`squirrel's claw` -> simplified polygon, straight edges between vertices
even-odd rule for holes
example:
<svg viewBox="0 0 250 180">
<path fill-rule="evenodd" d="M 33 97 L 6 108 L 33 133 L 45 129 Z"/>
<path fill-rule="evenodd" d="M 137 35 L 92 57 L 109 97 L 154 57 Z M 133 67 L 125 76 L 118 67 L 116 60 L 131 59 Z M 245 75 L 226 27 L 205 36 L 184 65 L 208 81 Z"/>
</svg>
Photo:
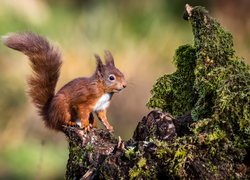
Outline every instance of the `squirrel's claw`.
<svg viewBox="0 0 250 180">
<path fill-rule="evenodd" d="M 86 132 L 90 132 L 90 130 L 94 127 L 90 124 L 82 129 Z"/>
<path fill-rule="evenodd" d="M 122 137 L 118 136 L 118 140 L 117 149 L 122 150 L 122 151 L 126 149 L 125 148 L 124 141 L 120 138 Z"/>
<path fill-rule="evenodd" d="M 112 133 L 114 132 L 114 130 L 112 126 L 110 125 L 107 127 L 106 127 L 109 132 Z"/>
</svg>

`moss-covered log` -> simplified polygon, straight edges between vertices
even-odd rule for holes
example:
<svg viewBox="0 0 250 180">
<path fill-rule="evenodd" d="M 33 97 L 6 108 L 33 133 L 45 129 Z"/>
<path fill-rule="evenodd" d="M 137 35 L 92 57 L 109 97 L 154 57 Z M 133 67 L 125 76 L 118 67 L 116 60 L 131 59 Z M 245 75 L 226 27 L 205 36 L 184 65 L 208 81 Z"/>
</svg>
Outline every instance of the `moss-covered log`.
<svg viewBox="0 0 250 180">
<path fill-rule="evenodd" d="M 162 111 L 153 111 L 140 121 L 131 139 L 126 142 L 122 142 L 104 130 L 94 129 L 87 134 L 79 135 L 74 128 L 66 128 L 65 131 L 68 137 L 70 153 L 67 168 L 66 179 L 158 179 L 162 178 L 179 179 L 250 179 L 250 68 L 234 53 L 232 35 L 224 30 L 218 22 L 210 16 L 203 7 L 192 7 L 187 4 L 183 19 L 188 20 L 191 24 L 194 36 L 194 44 L 181 46 L 177 49 L 174 60 L 177 70 L 172 74 L 164 75 L 158 79 L 151 92 L 152 96 L 148 103 L 148 107 L 160 109 Z"/>
<path fill-rule="evenodd" d="M 164 167 L 164 163 L 167 163 L 162 158 L 169 148 L 164 149 L 168 142 L 172 143 L 177 136 L 172 116 L 167 113 L 163 113 L 159 111 L 153 111 L 147 115 L 149 116 L 144 117 L 137 127 L 131 140 L 124 142 L 115 139 L 113 135 L 109 134 L 106 130 L 96 129 L 92 129 L 89 134 L 85 135 L 80 138 L 75 128 L 65 128 L 69 143 L 69 149 L 70 149 L 66 175 L 66 179 L 81 179 L 79 178 L 88 179 L 118 179 L 123 178 L 128 179 L 139 178 L 149 178 L 165 176 L 165 169 L 159 169 L 159 167 Z"/>
</svg>

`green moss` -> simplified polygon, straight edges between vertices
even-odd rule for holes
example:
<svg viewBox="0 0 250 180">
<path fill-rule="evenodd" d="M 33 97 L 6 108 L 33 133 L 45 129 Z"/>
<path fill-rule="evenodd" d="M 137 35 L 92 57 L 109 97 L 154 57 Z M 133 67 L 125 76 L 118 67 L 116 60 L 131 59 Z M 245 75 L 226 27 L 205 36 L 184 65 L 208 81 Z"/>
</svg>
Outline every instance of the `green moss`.
<svg viewBox="0 0 250 180">
<path fill-rule="evenodd" d="M 195 61 L 195 50 L 192 46 L 188 45 L 183 46 L 179 47 L 174 58 L 174 62 L 177 68 L 176 72 L 170 75 L 165 75 L 159 78 L 153 88 L 151 92 L 152 96 L 147 104 L 148 107 L 155 108 L 159 108 L 172 114 L 176 116 L 179 116 L 185 113 L 190 112 L 194 105 L 196 98 L 195 92 L 193 88 L 194 81 L 195 77 L 194 73 Z"/>
<path fill-rule="evenodd" d="M 198 120 L 203 118 L 210 117 L 214 113 L 213 108 L 217 97 L 217 93 L 216 91 L 220 82 L 223 82 L 224 77 L 221 77 L 223 71 L 234 57 L 233 42 L 232 35 L 224 30 L 217 21 L 208 15 L 207 11 L 200 7 L 196 7 L 192 10 L 193 14 L 190 20 L 193 29 L 194 39 L 194 45 L 197 50 L 196 58 L 197 66 L 194 71 L 195 71 L 195 77 L 196 75 L 194 87 L 198 93 L 198 99 L 195 105 L 195 107 L 192 111 L 193 119 Z"/>
<path fill-rule="evenodd" d="M 157 158 L 161 159 L 166 157 L 168 155 L 173 153 L 172 151 L 164 141 L 162 141 L 164 142 L 160 141 L 161 143 L 158 142 L 156 153 L 155 153 Z"/>
<path fill-rule="evenodd" d="M 223 131 L 219 129 L 216 131 L 215 129 L 212 133 L 208 134 L 206 141 L 208 143 L 213 143 L 215 141 L 221 140 L 225 138 L 226 137 L 226 133 Z"/>
<path fill-rule="evenodd" d="M 136 168 L 137 169 L 130 169 L 129 172 L 130 179 L 133 179 L 139 176 L 140 174 L 140 170 Z"/>
<path fill-rule="evenodd" d="M 218 106 L 222 108 L 234 102 L 239 102 L 234 100 L 237 98 L 241 98 L 243 104 L 246 99 L 248 104 L 249 93 L 249 68 L 244 63 L 240 62 L 234 54 L 232 35 L 224 30 L 217 21 L 210 17 L 205 9 L 201 7 L 195 7 L 192 12 L 193 13 L 190 19 L 194 35 L 194 46 L 186 45 L 179 47 L 174 58 L 174 62 L 177 68 L 176 72 L 172 74 L 163 76 L 158 79 L 151 92 L 152 96 L 147 104 L 148 107 L 154 108 L 158 108 L 171 113 L 175 116 L 180 116 L 185 114 L 191 112 L 192 116 L 195 121 L 213 116 L 215 113 L 215 107 L 219 102 Z M 244 119 L 249 119 L 249 106 L 245 106 L 244 109 L 232 110 L 235 112 L 243 112 Z M 241 127 L 245 126 L 245 124 L 249 124 L 249 120 L 245 121 L 241 120 Z M 233 78 L 234 78 L 235 84 L 226 82 Z M 243 86 L 239 89 L 238 84 L 243 82 Z M 231 95 L 232 90 L 235 91 L 236 95 Z"/>
<path fill-rule="evenodd" d="M 142 167 L 146 166 L 146 161 L 148 161 L 144 158 L 141 158 L 138 162 L 137 164 L 139 168 L 144 168 Z"/>
<path fill-rule="evenodd" d="M 193 7 L 192 14 L 188 19 L 192 26 L 194 37 L 194 45 L 185 45 L 178 48 L 174 58 L 174 62 L 177 68 L 173 74 L 164 75 L 157 80 L 151 91 L 152 96 L 147 104 L 148 107 L 154 108 L 158 108 L 175 116 L 182 116 L 188 113 L 192 115 L 193 123 L 190 128 L 193 134 L 185 136 L 181 138 L 177 138 L 173 144 L 164 144 L 165 148 L 171 150 L 165 151 L 158 143 L 157 158 L 165 158 L 165 165 L 170 169 L 165 172 L 172 177 L 186 177 L 193 169 L 186 166 L 192 162 L 202 165 L 203 172 L 209 174 L 215 178 L 222 177 L 219 173 L 222 169 L 235 178 L 239 178 L 235 168 L 235 162 L 242 163 L 250 147 L 250 69 L 243 61 L 236 56 L 233 47 L 233 39 L 231 34 L 225 31 L 217 21 L 209 16 L 208 12 L 202 7 Z M 242 174 L 241 177 L 247 177 Z"/>
<path fill-rule="evenodd" d="M 124 154 L 126 158 L 131 159 L 133 159 L 136 155 L 135 147 L 127 147 L 127 149 L 126 149 Z"/>
<path fill-rule="evenodd" d="M 182 149 L 178 149 L 175 153 L 175 156 L 173 156 L 177 159 L 182 159 L 186 158 L 187 152 L 186 151 Z"/>
<path fill-rule="evenodd" d="M 93 147 L 91 143 L 88 143 L 85 148 L 83 148 L 80 146 L 73 146 L 73 147 L 68 150 L 70 150 L 70 154 L 74 155 L 74 157 L 71 157 L 72 160 L 71 165 L 74 167 L 72 168 L 81 166 L 82 168 L 87 169 L 89 168 L 88 158 L 88 154 L 94 151 Z"/>
<path fill-rule="evenodd" d="M 139 160 L 135 166 L 129 170 L 129 175 L 130 179 L 134 179 L 147 178 L 151 177 L 150 175 L 150 171 L 148 170 L 147 163 L 146 164 L 147 160 L 143 157 L 140 159 Z"/>
</svg>

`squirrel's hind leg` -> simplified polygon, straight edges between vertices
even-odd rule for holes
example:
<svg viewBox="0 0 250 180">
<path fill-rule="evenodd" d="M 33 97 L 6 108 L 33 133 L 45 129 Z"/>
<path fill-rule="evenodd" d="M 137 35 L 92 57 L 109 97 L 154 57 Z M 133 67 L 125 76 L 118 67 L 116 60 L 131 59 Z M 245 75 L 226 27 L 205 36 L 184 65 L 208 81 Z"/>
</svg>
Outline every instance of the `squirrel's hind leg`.
<svg viewBox="0 0 250 180">
<path fill-rule="evenodd" d="M 86 109 L 86 107 L 85 106 L 81 104 L 82 105 L 78 105 L 77 110 L 78 118 L 80 119 L 81 125 L 81 129 L 82 127 L 85 131 L 89 132 L 92 127 L 92 125 L 90 125 L 90 121 L 92 121 L 93 116 L 90 114 L 92 114 L 90 109 Z"/>
<path fill-rule="evenodd" d="M 60 129 L 64 126 L 77 126 L 77 123 L 73 121 L 72 120 L 72 119 L 74 115 L 71 113 L 69 105 L 65 100 L 63 96 L 55 96 L 52 100 L 50 106 L 49 113 L 48 113 L 50 121 L 50 123 L 49 124 L 55 127 L 59 127 L 57 128 Z"/>
<path fill-rule="evenodd" d="M 89 124 L 91 127 L 92 128 L 97 128 L 97 122 L 94 117 L 93 113 L 90 113 L 89 118 Z"/>
</svg>

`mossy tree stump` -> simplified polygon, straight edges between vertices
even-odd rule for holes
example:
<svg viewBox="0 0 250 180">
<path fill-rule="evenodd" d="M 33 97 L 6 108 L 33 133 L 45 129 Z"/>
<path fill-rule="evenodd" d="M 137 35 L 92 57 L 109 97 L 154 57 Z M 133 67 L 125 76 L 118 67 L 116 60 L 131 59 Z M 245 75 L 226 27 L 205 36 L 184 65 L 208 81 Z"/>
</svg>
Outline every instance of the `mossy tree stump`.
<svg viewBox="0 0 250 180">
<path fill-rule="evenodd" d="M 147 105 L 151 108 L 160 109 L 151 112 L 139 122 L 132 138 L 126 142 L 122 142 L 105 130 L 93 129 L 87 134 L 79 136 L 74 128 L 65 128 L 69 143 L 69 157 L 66 175 L 66 179 L 158 179 L 162 178 L 179 179 L 250 179 L 250 71 L 248 66 L 234 54 L 232 35 L 224 30 L 216 20 L 212 18 L 204 8 L 187 6 L 183 17 L 191 23 L 194 36 L 194 45 L 185 45 L 178 48 L 174 59 L 177 69 L 173 74 L 164 75 L 158 79 L 151 92 L 152 96 Z"/>
</svg>

